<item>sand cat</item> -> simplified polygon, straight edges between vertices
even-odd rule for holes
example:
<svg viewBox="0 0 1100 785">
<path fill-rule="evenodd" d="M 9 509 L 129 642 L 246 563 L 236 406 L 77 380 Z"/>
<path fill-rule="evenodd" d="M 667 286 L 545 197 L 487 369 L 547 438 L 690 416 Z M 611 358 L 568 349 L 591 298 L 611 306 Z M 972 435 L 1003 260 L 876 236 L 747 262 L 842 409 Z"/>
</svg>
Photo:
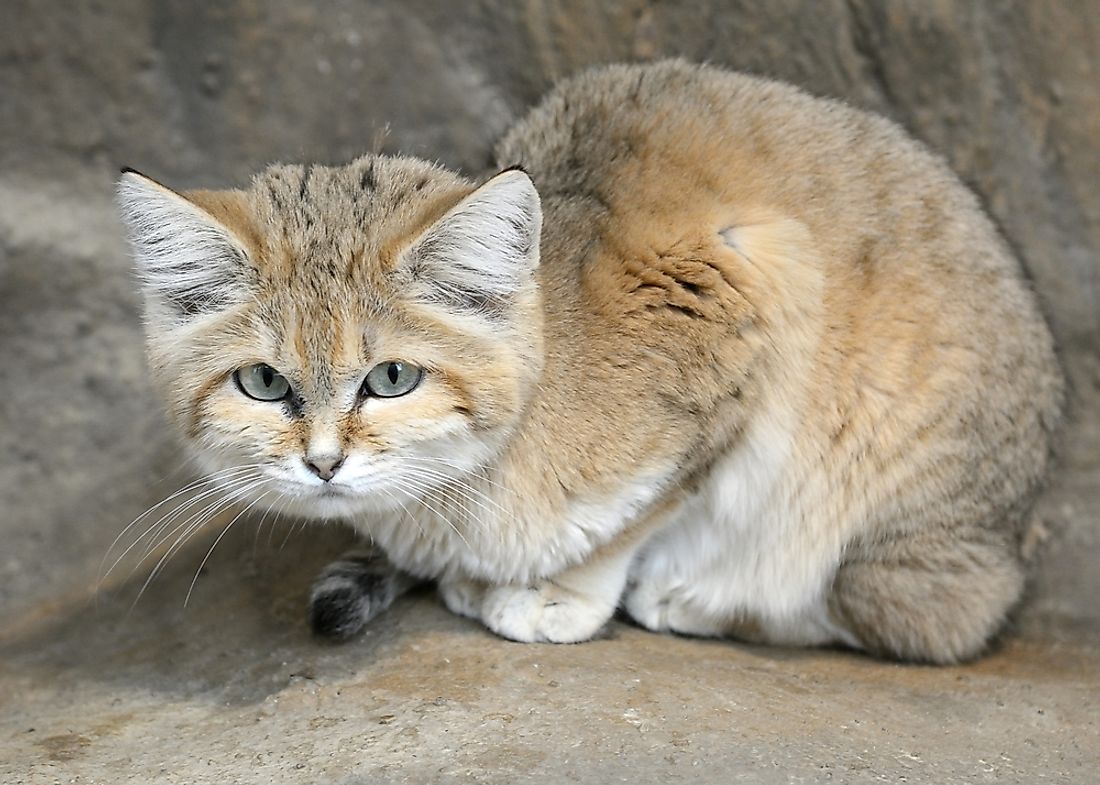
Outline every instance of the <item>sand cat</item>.
<svg viewBox="0 0 1100 785">
<path fill-rule="evenodd" d="M 1049 334 L 1016 260 L 968 191 L 942 162 L 887 121 L 761 78 L 675 61 L 595 69 L 560 83 L 497 147 L 498 174 L 477 182 L 416 158 L 368 156 L 341 167 L 273 165 L 243 190 L 175 192 L 133 171 L 123 173 L 118 191 L 144 290 L 153 377 L 195 458 L 240 502 L 350 523 L 377 549 L 332 563 L 313 588 L 310 616 L 321 633 L 351 636 L 409 586 L 434 580 L 447 607 L 517 641 L 579 642 L 595 635 L 619 608 L 649 630 L 795 645 L 841 644 L 889 657 L 946 663 L 980 654 L 1020 595 L 1025 573 L 1020 547 L 1060 414 L 1063 386 Z"/>
</svg>

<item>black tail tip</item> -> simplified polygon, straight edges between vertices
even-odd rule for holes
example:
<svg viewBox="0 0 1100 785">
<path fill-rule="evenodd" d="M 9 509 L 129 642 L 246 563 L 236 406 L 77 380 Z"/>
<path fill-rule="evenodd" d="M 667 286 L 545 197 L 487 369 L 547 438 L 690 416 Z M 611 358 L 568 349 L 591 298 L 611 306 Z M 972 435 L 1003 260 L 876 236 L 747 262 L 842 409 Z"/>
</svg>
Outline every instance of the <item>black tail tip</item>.
<svg viewBox="0 0 1100 785">
<path fill-rule="evenodd" d="M 351 588 L 334 590 L 312 598 L 309 609 L 309 622 L 314 635 L 336 641 L 342 641 L 350 639 L 360 632 L 365 626 L 362 609 L 362 598 L 360 593 Z"/>
</svg>

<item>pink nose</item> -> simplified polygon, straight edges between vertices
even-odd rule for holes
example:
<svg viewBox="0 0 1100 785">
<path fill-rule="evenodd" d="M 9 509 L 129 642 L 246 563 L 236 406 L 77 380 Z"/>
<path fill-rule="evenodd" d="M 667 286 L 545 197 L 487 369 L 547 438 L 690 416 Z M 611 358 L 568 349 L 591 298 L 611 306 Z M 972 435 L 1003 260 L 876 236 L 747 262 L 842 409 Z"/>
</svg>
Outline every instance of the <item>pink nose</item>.
<svg viewBox="0 0 1100 785">
<path fill-rule="evenodd" d="M 335 456 L 322 456 L 306 457 L 305 462 L 306 466 L 323 481 L 328 481 L 332 479 L 344 461 L 344 456 L 339 455 Z"/>
</svg>

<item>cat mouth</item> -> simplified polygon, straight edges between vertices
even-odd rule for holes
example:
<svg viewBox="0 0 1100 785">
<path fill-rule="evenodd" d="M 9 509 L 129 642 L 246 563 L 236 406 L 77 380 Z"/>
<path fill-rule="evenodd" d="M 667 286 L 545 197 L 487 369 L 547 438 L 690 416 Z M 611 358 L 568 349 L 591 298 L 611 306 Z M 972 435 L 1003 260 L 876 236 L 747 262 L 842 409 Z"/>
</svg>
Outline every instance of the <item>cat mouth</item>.
<svg viewBox="0 0 1100 785">
<path fill-rule="evenodd" d="M 342 485 L 337 485 L 327 482 L 319 485 L 296 482 L 289 482 L 285 487 L 285 492 L 292 496 L 300 498 L 327 499 L 349 498 L 356 495 L 350 487 Z"/>
</svg>

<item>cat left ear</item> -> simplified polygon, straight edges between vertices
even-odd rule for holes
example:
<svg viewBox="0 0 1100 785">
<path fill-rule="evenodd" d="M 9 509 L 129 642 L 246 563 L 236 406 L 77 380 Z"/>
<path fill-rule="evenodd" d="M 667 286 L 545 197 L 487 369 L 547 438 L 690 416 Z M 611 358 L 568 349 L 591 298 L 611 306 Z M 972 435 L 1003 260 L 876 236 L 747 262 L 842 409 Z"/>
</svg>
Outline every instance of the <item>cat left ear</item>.
<svg viewBox="0 0 1100 785">
<path fill-rule="evenodd" d="M 498 312 L 516 296 L 534 284 L 534 272 L 538 265 L 541 212 L 539 195 L 529 176 L 520 169 L 511 169 L 496 175 L 456 205 L 426 231 L 406 253 L 401 265 L 423 300 L 448 309 L 469 312 L 484 316 Z"/>
<path fill-rule="evenodd" d="M 186 197 L 131 169 L 124 169 L 117 185 L 117 201 L 128 231 L 138 273 L 151 314 L 178 322 L 227 308 L 243 299 L 248 278 L 253 270 L 243 244 L 229 228 L 200 206 Z"/>
</svg>

